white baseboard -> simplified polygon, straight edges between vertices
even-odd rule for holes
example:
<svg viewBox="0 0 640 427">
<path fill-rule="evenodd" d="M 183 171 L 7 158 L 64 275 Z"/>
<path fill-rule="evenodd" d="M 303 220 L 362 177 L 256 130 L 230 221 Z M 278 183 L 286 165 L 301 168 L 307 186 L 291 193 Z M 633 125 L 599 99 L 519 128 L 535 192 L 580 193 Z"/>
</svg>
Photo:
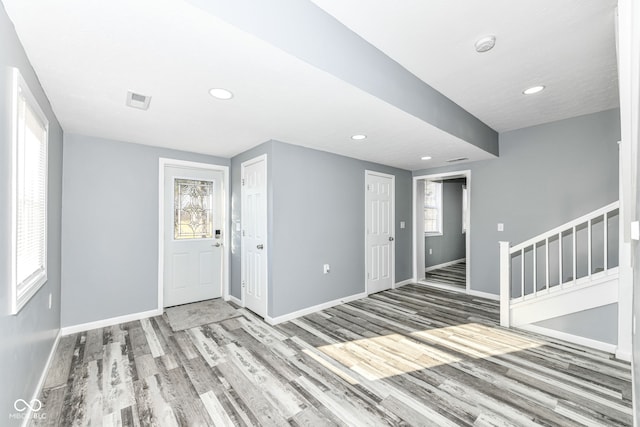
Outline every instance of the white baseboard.
<svg viewBox="0 0 640 427">
<path fill-rule="evenodd" d="M 616 350 L 615 355 L 616 358 L 627 362 L 631 362 L 632 358 L 632 353 L 624 351 L 618 350 Z"/>
<path fill-rule="evenodd" d="M 225 300 L 230 301 L 242 307 L 244 306 L 241 300 L 234 296 L 230 295 L 228 295 L 227 299 Z"/>
<path fill-rule="evenodd" d="M 468 295 L 476 296 L 491 300 L 498 301 L 500 300 L 500 296 L 498 295 L 480 291 L 469 289 L 467 292 Z"/>
<path fill-rule="evenodd" d="M 392 289 L 396 289 L 400 287 L 409 284 L 414 283 L 417 281 L 413 278 L 411 278 L 409 279 L 395 283 L 395 284 Z"/>
<path fill-rule="evenodd" d="M 275 325 L 287 321 L 325 309 L 333 307 L 337 305 L 344 304 L 356 300 L 367 297 L 367 292 L 357 294 L 334 300 L 303 309 L 287 314 L 275 317 L 265 316 L 265 321 L 271 325 Z"/>
<path fill-rule="evenodd" d="M 426 272 L 446 267 L 466 260 L 466 258 L 463 258 L 459 259 L 443 263 L 426 268 L 425 267 L 425 272 Z"/>
<path fill-rule="evenodd" d="M 57 334 L 46 362 L 39 380 L 34 391 L 34 393 L 30 402 L 32 402 L 39 397 L 43 387 L 50 367 L 54 357 L 62 334 L 60 329 Z M 27 405 L 27 411 L 21 425 L 22 427 L 26 427 L 29 423 L 31 421 L 32 413 L 31 405 Z"/>
<path fill-rule="evenodd" d="M 427 280 L 419 280 L 417 283 L 438 289 L 460 293 L 466 293 L 466 289 L 456 286 L 444 284 L 433 282 L 431 282 Z"/>
<path fill-rule="evenodd" d="M 106 319 L 76 325 L 64 327 L 60 330 L 63 336 L 94 329 L 100 328 L 133 321 L 151 317 L 161 315 L 163 314 L 163 309 L 155 309 L 153 310 L 125 315 Z"/>
<path fill-rule="evenodd" d="M 521 325 L 516 327 L 516 328 L 562 340 L 587 347 L 613 354 L 616 354 L 617 346 L 613 344 L 603 342 L 580 336 L 535 325 Z"/>
</svg>

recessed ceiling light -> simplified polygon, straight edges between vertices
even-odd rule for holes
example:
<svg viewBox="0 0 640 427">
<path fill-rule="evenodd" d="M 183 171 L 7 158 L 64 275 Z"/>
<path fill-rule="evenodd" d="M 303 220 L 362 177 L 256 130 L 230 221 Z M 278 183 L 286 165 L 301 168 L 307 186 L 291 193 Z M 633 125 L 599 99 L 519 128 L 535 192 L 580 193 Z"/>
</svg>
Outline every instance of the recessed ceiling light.
<svg viewBox="0 0 640 427">
<path fill-rule="evenodd" d="M 430 156 L 424 156 L 420 158 L 422 159 L 420 160 L 429 160 L 433 158 Z"/>
<path fill-rule="evenodd" d="M 538 93 L 545 89 L 545 86 L 541 85 L 537 85 L 539 86 L 535 86 L 528 88 L 523 91 L 523 94 L 528 95 L 530 95 Z"/>
<path fill-rule="evenodd" d="M 475 50 L 479 53 L 481 53 L 486 52 L 490 50 L 495 46 L 496 38 L 495 36 L 491 35 L 480 38 L 480 39 L 477 40 L 474 46 L 475 46 Z"/>
<path fill-rule="evenodd" d="M 355 134 L 357 135 L 352 135 L 351 138 L 353 140 L 363 140 L 367 138 L 367 136 L 362 134 Z"/>
<path fill-rule="evenodd" d="M 233 93 L 225 89 L 219 88 L 213 88 L 209 90 L 210 95 L 214 97 L 215 98 L 222 100 L 227 100 L 233 98 Z"/>
</svg>

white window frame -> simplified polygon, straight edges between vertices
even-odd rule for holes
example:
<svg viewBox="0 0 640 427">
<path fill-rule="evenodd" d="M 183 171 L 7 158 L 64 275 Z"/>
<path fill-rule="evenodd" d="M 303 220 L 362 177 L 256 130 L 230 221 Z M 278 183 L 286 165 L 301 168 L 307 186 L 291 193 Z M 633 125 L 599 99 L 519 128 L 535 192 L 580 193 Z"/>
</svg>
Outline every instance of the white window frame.
<svg viewBox="0 0 640 427">
<path fill-rule="evenodd" d="M 437 231 L 427 231 L 425 226 L 425 236 L 443 236 L 443 181 L 426 181 L 425 186 L 424 209 L 437 209 Z M 436 205 L 427 205 L 426 190 L 428 183 L 433 183 L 436 187 L 436 194 L 435 198 L 436 200 Z"/>
<path fill-rule="evenodd" d="M 39 104 L 17 68 L 13 68 L 12 83 L 12 120 L 11 124 L 12 130 L 11 197 L 11 300 L 11 314 L 17 314 L 47 281 L 47 275 L 48 213 L 48 159 L 49 123 Z M 17 283 L 18 279 L 18 238 L 17 234 L 18 222 L 18 192 L 23 190 L 18 188 L 18 151 L 20 146 L 24 141 L 24 125 L 20 125 L 23 118 L 18 108 L 23 100 L 33 113 L 41 122 L 44 128 L 44 164 L 42 169 L 44 174 L 44 230 L 43 234 L 44 256 L 42 265 L 35 269 L 31 275 L 21 283 Z"/>
</svg>

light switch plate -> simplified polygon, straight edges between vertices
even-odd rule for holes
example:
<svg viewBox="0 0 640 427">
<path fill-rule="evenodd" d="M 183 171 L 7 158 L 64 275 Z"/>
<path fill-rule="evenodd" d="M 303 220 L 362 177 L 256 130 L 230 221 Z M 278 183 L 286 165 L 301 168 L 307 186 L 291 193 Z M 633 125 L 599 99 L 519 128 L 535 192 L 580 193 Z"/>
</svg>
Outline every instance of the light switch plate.
<svg viewBox="0 0 640 427">
<path fill-rule="evenodd" d="M 640 240 L 640 222 L 638 221 L 633 221 L 631 224 L 631 231 L 630 229 L 631 235 L 631 239 L 634 240 Z"/>
<path fill-rule="evenodd" d="M 498 223 L 497 226 L 497 231 L 501 232 L 504 231 L 504 224 L 502 223 Z"/>
<path fill-rule="evenodd" d="M 400 228 L 403 229 L 405 228 L 405 221 L 400 221 Z"/>
</svg>

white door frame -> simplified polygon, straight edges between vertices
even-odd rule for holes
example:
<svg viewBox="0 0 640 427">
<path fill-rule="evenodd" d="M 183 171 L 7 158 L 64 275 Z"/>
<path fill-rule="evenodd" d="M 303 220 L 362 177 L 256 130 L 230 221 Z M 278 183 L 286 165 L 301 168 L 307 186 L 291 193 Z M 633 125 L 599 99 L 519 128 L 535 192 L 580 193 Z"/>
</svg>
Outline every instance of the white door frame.
<svg viewBox="0 0 640 427">
<path fill-rule="evenodd" d="M 230 218 L 229 211 L 230 206 L 229 179 L 229 167 L 227 166 L 209 164 L 161 157 L 159 160 L 159 188 L 158 193 L 159 197 L 158 252 L 158 309 L 161 313 L 164 309 L 164 235 L 165 231 L 164 214 L 165 203 L 164 202 L 164 189 L 165 167 L 172 166 L 201 169 L 213 171 L 222 171 L 224 178 L 222 206 L 222 251 L 223 256 L 222 265 L 223 270 L 222 279 L 223 299 L 229 300 L 229 258 L 230 238 L 229 234 L 230 228 L 228 223 Z"/>
<path fill-rule="evenodd" d="M 265 173 L 265 192 L 266 190 L 265 206 L 267 217 L 265 221 L 267 229 L 265 233 L 265 259 L 266 269 L 264 301 L 265 305 L 265 314 L 264 319 L 269 318 L 268 306 L 269 288 L 269 257 L 270 247 L 268 243 L 269 237 L 270 237 L 268 232 L 269 228 L 268 215 L 269 215 L 268 198 L 269 194 L 268 185 L 268 163 L 267 154 L 263 154 L 241 163 L 241 175 L 240 173 L 241 183 L 244 178 L 246 165 L 259 162 L 260 161 L 264 161 Z M 241 306 L 245 307 L 245 288 L 244 283 L 245 279 L 245 275 L 244 264 L 245 266 L 244 252 L 242 249 L 243 241 L 242 230 L 244 230 L 244 219 L 242 202 L 244 202 L 244 185 L 241 185 L 241 213 L 240 217 L 241 233 L 240 239 L 241 243 Z"/>
<path fill-rule="evenodd" d="M 369 295 L 368 283 L 368 279 L 367 275 L 369 271 L 368 254 L 368 244 L 367 221 L 367 176 L 374 175 L 392 179 L 391 189 L 392 193 L 391 202 L 391 213 L 390 217 L 391 225 L 391 232 L 394 238 L 391 247 L 391 260 L 390 264 L 391 272 L 391 289 L 396 289 L 395 276 L 395 266 L 396 262 L 395 255 L 396 238 L 395 227 L 395 175 L 388 174 L 365 169 L 365 182 L 364 191 L 365 201 L 364 199 L 365 207 L 365 231 L 364 235 L 365 259 L 365 293 Z"/>
<path fill-rule="evenodd" d="M 414 280 L 418 281 L 421 276 L 418 271 L 417 254 L 417 241 L 416 237 L 417 218 L 416 214 L 417 206 L 417 181 L 426 179 L 429 180 L 441 180 L 459 178 L 466 178 L 467 184 L 467 227 L 465 235 L 466 265 L 466 293 L 471 293 L 471 208 L 471 193 L 472 189 L 471 178 L 471 170 L 457 171 L 423 175 L 413 177 L 412 184 L 412 201 L 413 237 L 412 241 L 413 275 Z M 451 290 L 456 290 L 453 286 Z"/>
</svg>

